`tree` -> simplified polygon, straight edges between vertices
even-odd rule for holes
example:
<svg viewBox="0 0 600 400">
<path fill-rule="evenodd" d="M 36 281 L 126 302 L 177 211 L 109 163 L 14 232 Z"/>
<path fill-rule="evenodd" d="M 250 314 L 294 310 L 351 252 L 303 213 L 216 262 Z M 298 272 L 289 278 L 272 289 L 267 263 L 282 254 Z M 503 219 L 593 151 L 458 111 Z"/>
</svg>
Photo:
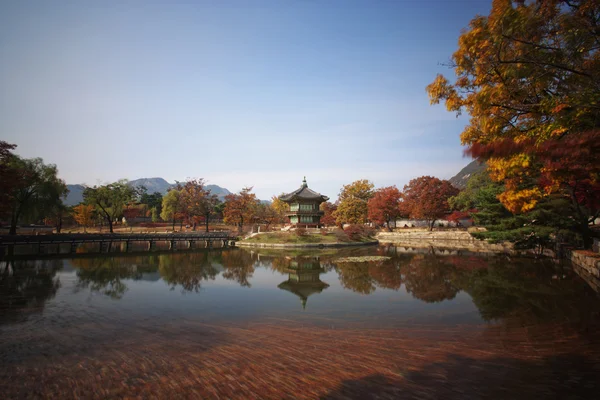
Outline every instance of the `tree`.
<svg viewBox="0 0 600 400">
<path fill-rule="evenodd" d="M 10 183 L 11 189 L 7 197 L 9 203 L 11 224 L 9 234 L 16 234 L 16 226 L 23 217 L 31 221 L 37 221 L 44 218 L 49 211 L 62 205 L 62 199 L 68 192 L 65 182 L 57 177 L 58 171 L 56 165 L 50 164 L 46 165 L 41 158 L 29 159 L 23 159 L 17 156 L 11 156 L 8 162 L 8 170 L 13 170 L 9 174 L 17 173 L 18 177 Z"/>
<path fill-rule="evenodd" d="M 600 139 L 600 57 L 598 51 L 600 32 L 598 28 L 599 2 L 582 0 L 520 1 L 498 0 L 493 3 L 490 15 L 475 17 L 459 40 L 459 47 L 452 57 L 452 65 L 458 77 L 453 84 L 440 74 L 427 88 L 432 104 L 445 101 L 447 109 L 459 113 L 465 109 L 470 115 L 470 122 L 460 136 L 462 143 L 467 146 L 467 153 L 488 163 L 491 178 L 506 185 L 499 198 L 506 208 L 514 213 L 524 213 L 532 210 L 543 197 L 559 194 L 569 200 L 573 209 L 577 210 L 578 230 L 589 244 L 589 220 L 599 212 L 589 201 L 599 192 L 600 160 L 597 156 Z"/>
<path fill-rule="evenodd" d="M 449 181 L 443 180 L 429 176 L 423 176 L 412 180 L 404 187 L 403 196 L 402 208 L 408 212 L 411 218 L 426 220 L 431 231 L 436 220 L 441 218 L 450 213 L 450 207 L 447 202 L 449 198 L 458 194 L 458 189 L 454 188 Z"/>
<path fill-rule="evenodd" d="M 105 219 L 108 224 L 110 233 L 113 233 L 113 223 L 117 218 L 121 216 L 124 206 L 135 199 L 137 191 L 128 185 L 126 179 L 105 185 L 86 188 L 83 193 L 84 203 L 93 205 L 100 215 Z"/>
<path fill-rule="evenodd" d="M 284 195 L 282 192 L 280 196 L 272 196 L 271 201 L 270 207 L 275 215 L 276 217 L 274 223 L 282 223 L 286 222 L 285 214 L 289 209 L 289 205 L 281 200 L 280 197 Z"/>
<path fill-rule="evenodd" d="M 376 190 L 373 197 L 368 202 L 368 219 L 381 225 L 385 224 L 391 233 L 390 221 L 396 221 L 401 215 L 399 204 L 401 197 L 401 193 L 394 185 L 389 187 L 386 187 Z"/>
<path fill-rule="evenodd" d="M 334 214 L 338 207 L 336 203 L 326 202 L 320 203 L 320 210 L 324 212 L 324 214 L 320 221 L 322 225 L 329 226 L 336 225 L 336 219 Z"/>
<path fill-rule="evenodd" d="M 348 185 L 344 185 L 340 192 L 339 199 L 339 203 L 334 215 L 338 224 L 348 223 L 353 224 L 362 224 L 367 222 L 368 212 L 368 202 L 374 194 L 373 190 L 374 184 L 368 180 L 364 179 L 362 180 L 358 180 Z"/>
<path fill-rule="evenodd" d="M 12 208 L 12 193 L 20 180 L 18 171 L 16 170 L 11 162 L 15 155 L 10 151 L 17 147 L 16 146 L 0 140 L 0 218 L 9 213 Z"/>
<path fill-rule="evenodd" d="M 243 231 L 243 226 L 244 222 L 251 221 L 255 215 L 260 201 L 257 199 L 255 194 L 251 193 L 253 187 L 246 187 L 236 194 L 230 194 L 225 197 L 225 207 L 223 212 L 224 216 L 224 222 L 237 225 L 240 233 Z"/>
<path fill-rule="evenodd" d="M 162 200 L 162 211 L 160 215 L 164 221 L 172 220 L 173 226 L 173 231 L 175 228 L 175 222 L 177 217 L 181 215 L 180 210 L 180 203 L 179 198 L 180 194 L 179 190 L 175 189 L 170 189 L 167 193 Z"/>
<path fill-rule="evenodd" d="M 188 180 L 184 185 L 178 185 L 179 193 L 179 199 L 182 213 L 184 214 L 193 225 L 193 230 L 195 230 L 196 224 L 200 219 L 204 219 L 206 224 L 206 230 L 208 233 L 208 226 L 209 218 L 218 201 L 217 196 L 211 194 L 210 190 L 205 188 L 205 183 L 203 178 Z"/>
<path fill-rule="evenodd" d="M 140 203 L 147 205 L 149 210 L 156 209 L 157 214 L 160 214 L 162 210 L 162 201 L 163 195 L 159 192 L 155 192 L 151 194 L 142 193 L 140 197 Z"/>
<path fill-rule="evenodd" d="M 80 225 L 84 227 L 84 232 L 86 232 L 86 228 L 91 225 L 93 220 L 94 206 L 90 204 L 80 204 L 73 208 L 74 216 L 75 221 Z"/>
</svg>

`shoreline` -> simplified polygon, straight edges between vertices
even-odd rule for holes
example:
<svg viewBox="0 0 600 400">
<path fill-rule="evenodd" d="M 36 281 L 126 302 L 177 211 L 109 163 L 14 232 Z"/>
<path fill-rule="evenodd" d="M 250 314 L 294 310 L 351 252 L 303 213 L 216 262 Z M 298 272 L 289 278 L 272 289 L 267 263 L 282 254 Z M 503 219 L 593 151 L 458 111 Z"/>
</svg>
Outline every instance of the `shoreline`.
<svg viewBox="0 0 600 400">
<path fill-rule="evenodd" d="M 236 242 L 235 247 L 248 247 L 271 248 L 333 248 L 348 247 L 367 246 L 371 246 L 381 244 L 377 239 L 372 241 L 364 242 L 354 242 L 348 243 L 344 242 L 324 243 L 272 243 L 250 242 L 246 242 L 240 241 Z"/>
</svg>

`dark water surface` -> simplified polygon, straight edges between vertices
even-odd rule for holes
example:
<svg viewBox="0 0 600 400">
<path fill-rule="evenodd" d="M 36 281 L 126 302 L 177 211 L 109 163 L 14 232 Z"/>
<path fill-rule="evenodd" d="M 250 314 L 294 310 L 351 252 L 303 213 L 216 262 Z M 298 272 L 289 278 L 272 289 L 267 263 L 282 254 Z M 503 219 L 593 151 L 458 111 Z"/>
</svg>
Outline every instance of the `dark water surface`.
<svg viewBox="0 0 600 400">
<path fill-rule="evenodd" d="M 293 251 L 227 249 L 108 255 L 79 254 L 52 259 L 0 261 L 0 392 L 3 398 L 374 398 L 591 398 L 600 396 L 600 297 L 568 267 L 545 261 L 482 256 L 438 250 L 417 251 L 384 246 L 349 250 Z M 341 262 L 340 257 L 387 256 L 388 260 Z"/>
</svg>

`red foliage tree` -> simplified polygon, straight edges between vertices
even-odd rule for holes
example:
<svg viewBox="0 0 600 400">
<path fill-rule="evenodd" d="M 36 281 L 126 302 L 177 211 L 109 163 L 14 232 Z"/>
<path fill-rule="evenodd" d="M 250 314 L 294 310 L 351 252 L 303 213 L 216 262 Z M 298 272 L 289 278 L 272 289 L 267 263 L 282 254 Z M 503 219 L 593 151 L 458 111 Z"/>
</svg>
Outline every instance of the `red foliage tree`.
<svg viewBox="0 0 600 400">
<path fill-rule="evenodd" d="M 320 220 L 321 224 L 324 225 L 329 226 L 336 225 L 336 219 L 333 215 L 333 212 L 338 209 L 337 208 L 337 204 L 336 204 L 329 202 L 323 202 L 325 203 L 321 203 L 320 207 L 321 211 L 325 211 L 323 216 Z"/>
<path fill-rule="evenodd" d="M 449 214 L 450 210 L 448 203 L 449 198 L 458 194 L 459 190 L 453 187 L 449 181 L 429 176 L 423 176 L 412 180 L 404 187 L 403 196 L 402 209 L 407 211 L 411 218 L 426 220 L 431 231 L 435 221 Z"/>
<path fill-rule="evenodd" d="M 398 188 L 393 186 L 377 189 L 373 197 L 368 202 L 368 218 L 374 222 L 381 225 L 386 224 L 389 231 L 391 231 L 390 222 L 395 220 L 401 216 L 401 211 L 399 205 L 400 200 L 402 195 Z"/>
</svg>

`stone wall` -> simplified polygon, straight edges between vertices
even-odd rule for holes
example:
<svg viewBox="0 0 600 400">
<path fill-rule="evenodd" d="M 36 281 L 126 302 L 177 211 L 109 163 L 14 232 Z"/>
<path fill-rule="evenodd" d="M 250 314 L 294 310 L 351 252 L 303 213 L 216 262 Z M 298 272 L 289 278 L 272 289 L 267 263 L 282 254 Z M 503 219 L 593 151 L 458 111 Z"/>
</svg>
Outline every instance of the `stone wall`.
<svg viewBox="0 0 600 400">
<path fill-rule="evenodd" d="M 478 240 L 471 236 L 469 232 L 462 230 L 438 231 L 414 230 L 409 231 L 387 232 L 379 232 L 376 237 L 381 243 L 390 243 L 406 247 L 413 247 L 417 248 L 428 247 L 439 247 L 455 249 L 468 250 L 473 252 L 496 253 L 504 253 L 513 254 L 517 253 L 511 243 L 503 243 L 493 244 L 483 240 Z"/>
<path fill-rule="evenodd" d="M 570 259 L 576 271 L 580 275 L 597 291 L 600 291 L 600 254 L 584 250 L 573 250 L 570 254 Z"/>
</svg>

